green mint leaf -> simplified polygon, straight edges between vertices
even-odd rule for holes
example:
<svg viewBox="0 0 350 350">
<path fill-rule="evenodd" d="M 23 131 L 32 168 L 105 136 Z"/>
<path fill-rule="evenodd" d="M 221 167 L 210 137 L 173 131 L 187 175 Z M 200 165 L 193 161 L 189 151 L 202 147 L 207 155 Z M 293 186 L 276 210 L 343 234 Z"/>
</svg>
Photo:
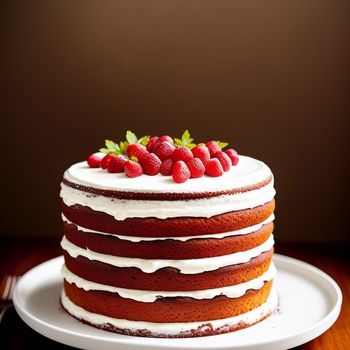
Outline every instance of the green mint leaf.
<svg viewBox="0 0 350 350">
<path fill-rule="evenodd" d="M 181 137 L 181 139 L 175 138 L 174 137 L 174 142 L 175 146 L 180 147 L 178 146 L 186 147 L 190 149 L 196 146 L 196 144 L 192 142 L 194 141 L 193 137 L 192 139 L 188 130 L 185 130 Z"/>
<path fill-rule="evenodd" d="M 130 144 L 136 144 L 138 142 L 138 138 L 137 137 L 134 133 L 129 130 L 126 133 L 126 139 L 129 145 Z"/>
<path fill-rule="evenodd" d="M 182 140 L 178 139 L 179 138 L 174 138 L 175 147 L 176 146 L 182 146 L 183 144 Z"/>
<path fill-rule="evenodd" d="M 151 136 L 147 135 L 142 137 L 137 141 L 137 143 L 142 145 L 145 146 L 146 146 L 150 138 L 150 137 Z"/>
<path fill-rule="evenodd" d="M 222 149 L 226 147 L 227 145 L 228 147 L 228 143 L 219 141 L 216 141 L 217 143 Z"/>
<path fill-rule="evenodd" d="M 190 134 L 188 130 L 185 130 L 183 134 L 182 133 L 182 138 L 183 142 L 184 140 L 188 140 L 190 138 Z"/>
<path fill-rule="evenodd" d="M 99 152 L 106 154 L 110 154 L 119 155 L 123 153 L 119 150 L 112 151 L 106 148 L 101 148 L 100 147 Z"/>
<path fill-rule="evenodd" d="M 111 140 L 107 140 L 106 138 L 105 142 L 105 146 L 106 144 L 107 149 L 113 152 L 114 151 L 119 150 L 119 148 L 117 144 Z"/>
<path fill-rule="evenodd" d="M 122 140 L 119 144 L 119 149 L 120 147 L 121 154 L 126 154 L 126 148 L 128 144 L 128 142 L 126 141 L 123 142 Z"/>
<path fill-rule="evenodd" d="M 191 148 L 191 147 L 193 148 L 195 144 L 193 143 L 194 139 L 193 138 L 192 139 L 188 130 L 184 130 L 186 131 L 182 134 L 182 144 L 184 147 Z"/>
</svg>

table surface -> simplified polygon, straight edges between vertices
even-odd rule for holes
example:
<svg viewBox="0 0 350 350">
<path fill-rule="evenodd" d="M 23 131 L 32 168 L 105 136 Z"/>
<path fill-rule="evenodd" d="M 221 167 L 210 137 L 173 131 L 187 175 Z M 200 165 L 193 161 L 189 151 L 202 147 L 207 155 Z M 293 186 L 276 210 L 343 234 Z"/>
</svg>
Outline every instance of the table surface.
<svg viewBox="0 0 350 350">
<path fill-rule="evenodd" d="M 297 244 L 282 244 L 276 243 L 276 252 L 303 260 L 318 267 L 334 278 L 341 288 L 343 295 L 343 303 L 340 316 L 334 325 L 320 337 L 297 348 L 307 350 L 350 349 L 350 246 L 345 244 L 341 245 L 307 243 Z M 43 238 L 0 238 L 1 253 L 0 258 L 0 270 L 1 278 L 4 274 L 21 275 L 34 266 L 48 259 L 61 255 L 61 250 L 59 244 L 59 239 Z M 7 313 L 0 327 L 1 349 L 31 349 L 40 347 L 54 349 L 73 349 L 53 341 L 37 333 L 30 328 L 20 319 L 12 307 Z"/>
</svg>

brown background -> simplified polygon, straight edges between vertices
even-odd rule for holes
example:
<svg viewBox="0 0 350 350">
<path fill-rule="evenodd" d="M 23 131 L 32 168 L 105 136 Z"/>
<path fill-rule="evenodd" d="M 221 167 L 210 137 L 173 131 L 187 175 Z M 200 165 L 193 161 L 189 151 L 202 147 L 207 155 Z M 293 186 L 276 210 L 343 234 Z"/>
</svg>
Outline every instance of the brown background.
<svg viewBox="0 0 350 350">
<path fill-rule="evenodd" d="M 182 0 L 114 1 L 34 1 L 20 2 L 7 0 L 0 4 L 1 52 L 0 62 L 1 102 L 1 235 L 36 235 L 59 236 L 61 232 L 58 204 L 59 183 L 64 170 L 72 163 L 83 159 L 102 145 L 105 138 L 120 139 L 129 128 L 141 135 L 146 133 L 180 135 L 187 127 L 199 142 L 212 139 L 226 140 L 242 154 L 248 154 L 267 162 L 275 174 L 278 206 L 276 235 L 280 241 L 349 241 L 349 122 L 350 2 L 346 0 L 229 1 Z"/>
</svg>

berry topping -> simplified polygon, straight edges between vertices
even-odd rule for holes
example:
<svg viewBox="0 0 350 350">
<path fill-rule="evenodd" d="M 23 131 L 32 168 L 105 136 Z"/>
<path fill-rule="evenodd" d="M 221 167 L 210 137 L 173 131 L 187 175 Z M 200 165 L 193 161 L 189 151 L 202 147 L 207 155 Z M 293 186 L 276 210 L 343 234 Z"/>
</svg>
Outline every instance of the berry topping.
<svg viewBox="0 0 350 350">
<path fill-rule="evenodd" d="M 239 157 L 237 152 L 233 149 L 231 148 L 225 151 L 225 152 L 231 160 L 232 165 L 235 166 L 237 165 L 239 161 Z"/>
<path fill-rule="evenodd" d="M 100 166 L 101 160 L 101 156 L 99 156 L 96 152 L 95 154 L 91 154 L 87 159 L 87 162 L 90 168 L 99 168 Z"/>
<path fill-rule="evenodd" d="M 217 177 L 223 175 L 224 171 L 220 162 L 217 158 L 211 158 L 206 165 L 206 174 L 213 177 Z"/>
<path fill-rule="evenodd" d="M 205 172 L 205 166 L 204 166 L 202 161 L 198 158 L 193 158 L 186 164 L 190 171 L 190 178 L 198 178 L 203 176 Z"/>
<path fill-rule="evenodd" d="M 201 160 L 204 165 L 210 160 L 210 154 L 208 149 L 204 144 L 200 144 L 200 145 L 195 146 L 192 150 L 193 155 Z"/>
<path fill-rule="evenodd" d="M 135 157 L 139 160 L 142 160 L 145 156 L 149 154 L 149 153 L 143 145 L 139 144 L 129 144 L 126 148 L 126 152 L 129 158 L 134 157 Z"/>
<path fill-rule="evenodd" d="M 140 164 L 131 160 L 127 160 L 124 166 L 125 173 L 128 177 L 132 178 L 140 176 L 143 174 L 143 170 Z"/>
<path fill-rule="evenodd" d="M 160 173 L 164 176 L 168 176 L 172 175 L 173 163 L 173 161 L 169 158 L 162 163 L 160 167 Z"/>
<path fill-rule="evenodd" d="M 156 143 L 158 142 L 159 138 L 158 136 L 153 136 L 155 137 L 151 137 L 148 142 L 146 148 L 149 152 L 154 152 Z"/>
<path fill-rule="evenodd" d="M 209 141 L 206 145 L 209 151 L 211 157 L 216 153 L 222 150 L 221 149 L 221 148 L 216 141 Z"/>
<path fill-rule="evenodd" d="M 151 176 L 156 175 L 159 173 L 161 164 L 161 160 L 153 153 L 149 153 L 149 154 L 145 156 L 146 157 L 142 159 L 141 163 L 143 170 L 144 173 Z"/>
<path fill-rule="evenodd" d="M 127 158 L 121 155 L 117 155 L 119 156 L 113 156 L 110 160 L 108 164 L 107 171 L 111 173 L 120 173 L 124 172 L 124 166 L 127 161 Z"/>
<path fill-rule="evenodd" d="M 176 147 L 171 143 L 167 141 L 163 141 L 165 142 L 161 142 L 156 149 L 155 153 L 159 158 L 162 162 L 163 161 L 171 157 L 174 152 Z"/>
<path fill-rule="evenodd" d="M 188 180 L 189 179 L 191 174 L 189 169 L 185 163 L 185 162 L 180 160 L 175 163 L 173 167 L 172 177 L 175 182 L 178 183 L 182 183 Z"/>
<path fill-rule="evenodd" d="M 185 162 L 186 163 L 193 158 L 193 156 L 192 152 L 188 148 L 181 146 L 179 147 L 177 147 L 173 153 L 171 159 L 172 159 L 174 163 L 181 160 Z"/>
<path fill-rule="evenodd" d="M 107 155 L 103 157 L 100 163 L 101 168 L 106 169 L 107 169 L 108 165 L 110 161 L 113 157 L 117 157 L 113 154 L 107 154 Z"/>
<path fill-rule="evenodd" d="M 224 171 L 226 172 L 230 170 L 231 166 L 231 160 L 227 154 L 221 151 L 218 152 L 214 154 L 214 158 L 217 158 L 220 162 Z"/>
<path fill-rule="evenodd" d="M 159 140 L 160 142 L 164 142 L 166 141 L 172 144 L 174 144 L 174 140 L 169 136 L 168 135 L 164 135 L 160 137 Z"/>
<path fill-rule="evenodd" d="M 111 173 L 120 173 L 124 171 L 128 177 L 134 177 L 139 176 L 144 173 L 151 176 L 160 173 L 164 176 L 172 176 L 175 182 L 180 183 L 187 181 L 190 178 L 198 178 L 206 174 L 210 176 L 221 176 L 224 172 L 229 170 L 232 165 L 237 165 L 239 157 L 236 151 L 232 149 L 221 151 L 229 144 L 219 141 L 210 141 L 206 143 L 199 143 L 196 145 L 188 130 L 185 131 L 180 138 L 173 138 L 169 135 L 157 136 L 144 136 L 139 138 L 132 132 L 128 130 L 125 136 L 125 140 L 118 143 L 111 140 L 105 140 L 105 147 L 100 149 L 100 152 L 106 155 L 102 157 L 99 153 L 91 154 L 87 159 L 88 166 L 92 168 L 96 168 L 101 167 Z"/>
</svg>

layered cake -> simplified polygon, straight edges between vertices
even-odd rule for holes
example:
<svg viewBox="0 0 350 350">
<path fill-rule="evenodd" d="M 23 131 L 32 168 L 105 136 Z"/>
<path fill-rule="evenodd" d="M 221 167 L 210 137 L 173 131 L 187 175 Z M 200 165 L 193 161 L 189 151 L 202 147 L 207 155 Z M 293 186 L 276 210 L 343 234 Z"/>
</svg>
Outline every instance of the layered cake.
<svg viewBox="0 0 350 350">
<path fill-rule="evenodd" d="M 61 244 L 64 254 L 65 264 L 62 269 L 64 284 L 61 297 L 61 305 L 72 316 L 95 327 L 127 335 L 154 337 L 192 337 L 226 333 L 250 326 L 268 317 L 275 310 L 278 300 L 272 284 L 276 271 L 272 261 L 273 251 L 274 188 L 272 171 L 262 161 L 238 154 L 230 148 L 226 152 L 221 148 L 226 145 L 216 141 L 195 145 L 189 136 L 174 140 L 168 136 L 159 137 L 130 138 L 122 144 L 106 142 L 107 148 L 89 157 L 87 161 L 74 164 L 64 174 L 60 192 L 64 235 Z"/>
</svg>

